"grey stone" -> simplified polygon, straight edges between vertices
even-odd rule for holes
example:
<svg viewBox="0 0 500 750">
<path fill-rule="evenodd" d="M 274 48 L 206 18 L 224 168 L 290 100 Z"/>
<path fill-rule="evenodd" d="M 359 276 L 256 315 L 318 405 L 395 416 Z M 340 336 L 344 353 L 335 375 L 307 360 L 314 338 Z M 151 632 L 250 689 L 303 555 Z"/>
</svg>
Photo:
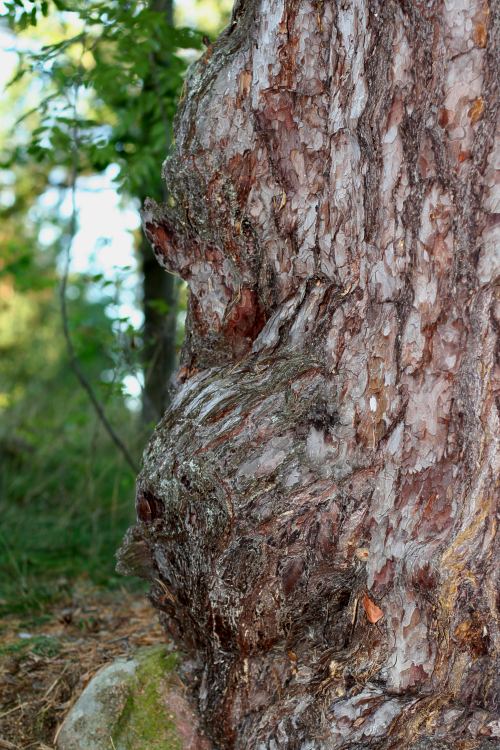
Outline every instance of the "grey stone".
<svg viewBox="0 0 500 750">
<path fill-rule="evenodd" d="M 168 708 L 166 701 L 169 691 L 168 681 L 177 657 L 168 653 L 164 647 L 156 647 L 142 650 L 129 659 L 120 659 L 98 671 L 83 692 L 68 714 L 59 733 L 57 744 L 58 750 L 144 750 L 177 750 L 184 746 L 177 734 L 174 714 Z"/>
</svg>

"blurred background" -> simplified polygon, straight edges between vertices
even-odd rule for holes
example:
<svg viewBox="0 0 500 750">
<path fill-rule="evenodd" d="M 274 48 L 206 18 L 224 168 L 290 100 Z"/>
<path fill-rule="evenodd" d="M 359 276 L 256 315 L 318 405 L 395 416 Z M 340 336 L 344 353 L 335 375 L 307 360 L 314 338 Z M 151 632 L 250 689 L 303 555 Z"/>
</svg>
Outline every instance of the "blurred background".
<svg viewBox="0 0 500 750">
<path fill-rule="evenodd" d="M 186 287 L 159 268 L 140 230 L 139 208 L 146 195 L 161 200 L 169 199 L 159 173 L 172 141 L 172 123 L 188 65 L 206 49 L 228 21 L 232 0 L 105 0 L 15 0 L 0 3 L 0 383 L 0 613 L 34 614 L 66 599 L 81 583 L 106 590 L 140 585 L 116 575 L 114 555 L 126 528 L 134 519 L 134 480 L 150 432 L 168 404 L 168 381 L 175 367 L 183 336 L 186 300 Z"/>
</svg>

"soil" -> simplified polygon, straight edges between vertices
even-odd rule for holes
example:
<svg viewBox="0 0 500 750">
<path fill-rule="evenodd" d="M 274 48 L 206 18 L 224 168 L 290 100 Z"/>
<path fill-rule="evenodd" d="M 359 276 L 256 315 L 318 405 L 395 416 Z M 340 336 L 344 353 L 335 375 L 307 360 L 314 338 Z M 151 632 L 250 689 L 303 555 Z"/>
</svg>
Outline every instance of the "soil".
<svg viewBox="0 0 500 750">
<path fill-rule="evenodd" d="M 72 600 L 31 621 L 14 617 L 4 618 L 0 626 L 0 750 L 53 750 L 59 729 L 67 713 L 96 671 L 104 665 L 141 647 L 165 642 L 165 635 L 158 622 L 155 612 L 146 598 L 124 591 L 112 594 L 85 589 L 74 591 Z"/>
</svg>

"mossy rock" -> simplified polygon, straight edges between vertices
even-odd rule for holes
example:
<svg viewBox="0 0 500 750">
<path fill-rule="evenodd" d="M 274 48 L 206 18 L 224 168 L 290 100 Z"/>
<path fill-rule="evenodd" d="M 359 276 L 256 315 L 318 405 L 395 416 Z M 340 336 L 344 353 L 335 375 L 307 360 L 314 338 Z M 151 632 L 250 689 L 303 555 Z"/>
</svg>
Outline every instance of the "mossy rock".
<svg viewBox="0 0 500 750">
<path fill-rule="evenodd" d="M 164 648 L 143 651 L 138 656 L 138 665 L 133 686 L 112 735 L 116 750 L 138 750 L 142 747 L 152 750 L 182 750 L 182 745 L 177 733 L 174 715 L 168 711 L 164 697 L 169 693 L 169 683 L 177 662 L 176 654 L 167 654 Z"/>
<path fill-rule="evenodd" d="M 178 657 L 163 647 L 140 649 L 131 659 L 120 659 L 100 670 L 91 681 L 69 713 L 59 734 L 57 745 L 58 750 L 182 750 L 202 746 L 196 731 L 196 718 L 183 695 L 176 686 L 174 676 Z"/>
</svg>

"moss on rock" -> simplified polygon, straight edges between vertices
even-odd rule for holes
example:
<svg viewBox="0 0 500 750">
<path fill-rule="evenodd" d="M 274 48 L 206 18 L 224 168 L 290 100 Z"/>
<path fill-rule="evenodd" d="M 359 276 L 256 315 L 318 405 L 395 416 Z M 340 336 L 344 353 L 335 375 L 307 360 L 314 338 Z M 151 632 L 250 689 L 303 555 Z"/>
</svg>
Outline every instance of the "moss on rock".
<svg viewBox="0 0 500 750">
<path fill-rule="evenodd" d="M 174 715 L 169 713 L 168 708 L 165 704 L 165 697 L 168 693 L 170 679 L 178 660 L 176 654 L 168 653 L 164 647 L 139 651 L 136 657 L 138 664 L 135 675 L 135 683 L 128 696 L 126 704 L 114 730 L 112 736 L 116 750 L 174 750 L 182 750 L 182 743 L 177 733 Z"/>
<path fill-rule="evenodd" d="M 57 750 L 181 750 L 185 745 L 182 736 L 177 730 L 179 719 L 176 709 L 175 686 L 172 677 L 178 662 L 178 656 L 170 652 L 163 646 L 139 650 L 132 658 L 119 660 L 100 670 L 91 681 L 67 716 L 58 738 Z"/>
</svg>

